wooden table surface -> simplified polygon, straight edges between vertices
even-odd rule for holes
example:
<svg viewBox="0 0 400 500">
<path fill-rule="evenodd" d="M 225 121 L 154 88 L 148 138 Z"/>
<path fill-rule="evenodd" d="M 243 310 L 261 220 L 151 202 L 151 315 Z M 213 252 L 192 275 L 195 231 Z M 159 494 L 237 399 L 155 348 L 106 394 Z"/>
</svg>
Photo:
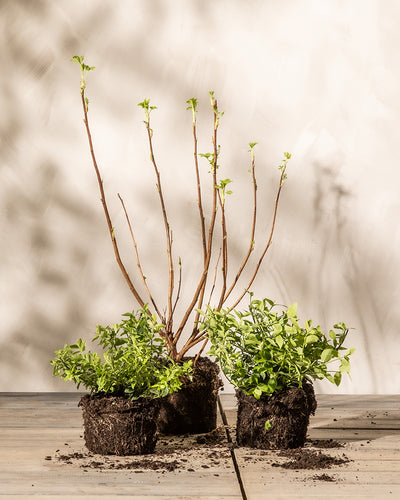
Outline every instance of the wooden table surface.
<svg viewBox="0 0 400 500">
<path fill-rule="evenodd" d="M 278 456 L 278 452 L 236 448 L 227 439 L 234 440 L 235 400 L 234 395 L 222 394 L 220 398 L 222 412 L 219 416 L 220 440 L 215 444 L 199 443 L 196 436 L 176 437 L 160 436 L 157 455 L 144 457 L 157 462 L 157 469 L 137 468 L 143 457 L 105 457 L 89 454 L 84 446 L 81 413 L 77 405 L 81 394 L 75 393 L 0 393 L 0 499 L 26 499 L 32 496 L 49 500 L 96 498 L 113 500 L 122 497 L 151 500 L 182 499 L 311 499 L 379 499 L 383 498 L 400 499 L 400 396 L 376 395 L 317 395 L 318 409 L 310 424 L 309 437 L 311 441 L 332 439 L 344 444 L 342 448 L 322 449 L 322 453 L 340 457 L 344 454 L 351 462 L 323 470 L 289 470 L 278 466 L 288 460 Z"/>
</svg>

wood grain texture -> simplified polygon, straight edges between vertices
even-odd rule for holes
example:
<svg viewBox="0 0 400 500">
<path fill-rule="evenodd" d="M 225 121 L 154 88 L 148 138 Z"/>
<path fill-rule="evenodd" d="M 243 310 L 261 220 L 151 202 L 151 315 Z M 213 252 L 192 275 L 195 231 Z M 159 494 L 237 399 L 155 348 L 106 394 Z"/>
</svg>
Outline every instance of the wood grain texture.
<svg viewBox="0 0 400 500">
<path fill-rule="evenodd" d="M 226 442 L 219 448 L 191 447 L 190 437 L 161 438 L 161 442 L 176 449 L 173 459 L 187 460 L 186 466 L 173 471 L 153 470 L 119 470 L 85 467 L 93 460 L 103 460 L 100 456 L 88 457 L 83 442 L 81 413 L 77 405 L 81 394 L 61 393 L 0 393 L 0 499 L 26 499 L 33 496 L 49 500 L 73 498 L 77 500 L 89 497 L 111 499 L 125 497 L 150 500 L 157 499 L 231 499 L 238 500 L 242 498 L 238 481 L 229 451 L 220 459 L 210 459 L 212 451 L 228 450 Z M 309 439 L 333 439 L 345 444 L 343 448 L 321 450 L 324 453 L 339 457 L 344 453 L 351 462 L 324 470 L 287 470 L 271 465 L 286 460 L 273 451 L 262 451 L 236 447 L 234 451 L 247 500 L 272 499 L 323 499 L 400 498 L 400 396 L 347 396 L 319 395 L 316 415 L 310 420 Z M 229 425 L 234 426 L 236 414 L 234 395 L 224 393 L 220 398 Z M 66 463 L 56 458 L 62 455 L 69 455 L 73 453 L 86 453 L 85 458 Z M 333 480 L 328 483 L 317 478 L 323 473 L 328 474 Z M 116 463 L 116 458 L 109 457 L 104 464 Z M 229 432 L 234 439 L 234 427 Z"/>
<path fill-rule="evenodd" d="M 339 457 L 344 453 L 351 462 L 324 470 L 288 470 L 271 465 L 275 463 L 284 462 L 283 458 L 278 457 L 278 452 L 269 452 L 240 448 L 235 450 L 241 476 L 248 499 L 259 500 L 267 498 L 280 499 L 338 499 L 347 497 L 361 499 L 400 498 L 400 396 L 355 396 L 317 395 L 318 407 L 315 415 L 310 420 L 309 436 L 310 440 L 331 439 L 339 441 L 345 447 L 334 449 L 321 449 L 323 453 Z M 234 426 L 236 415 L 234 395 L 222 396 L 223 404 L 229 424 Z M 332 482 L 322 481 L 316 477 L 324 473 L 332 477 Z"/>
</svg>

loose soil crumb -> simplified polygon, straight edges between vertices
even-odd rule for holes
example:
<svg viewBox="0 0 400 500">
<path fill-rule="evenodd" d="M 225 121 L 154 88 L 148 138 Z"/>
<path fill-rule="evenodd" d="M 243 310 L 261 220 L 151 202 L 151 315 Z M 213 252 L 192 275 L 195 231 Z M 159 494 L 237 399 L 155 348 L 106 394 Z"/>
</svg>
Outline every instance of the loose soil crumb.
<svg viewBox="0 0 400 500">
<path fill-rule="evenodd" d="M 273 463 L 272 466 L 295 470 L 302 469 L 320 469 L 329 468 L 335 465 L 341 465 L 350 462 L 347 456 L 343 453 L 341 457 L 335 457 L 325 454 L 320 451 L 317 451 L 305 449 L 296 449 L 292 450 L 286 450 L 282 451 L 277 455 L 292 459 L 290 461 L 282 463 Z"/>
<path fill-rule="evenodd" d="M 204 434 L 202 434 L 196 437 L 196 441 L 198 444 L 215 445 L 219 444 L 226 443 L 226 432 L 224 427 L 222 426 L 221 426 L 208 433 Z"/>
<path fill-rule="evenodd" d="M 308 444 L 313 447 L 320 448 L 330 449 L 331 448 L 343 448 L 345 445 L 341 443 L 332 439 L 327 439 L 329 440 L 316 440 L 308 441 L 307 445 Z"/>
<path fill-rule="evenodd" d="M 325 473 L 319 475 L 318 474 L 311 477 L 310 479 L 314 480 L 315 481 L 322 481 L 331 482 L 335 482 L 335 478 Z"/>
<path fill-rule="evenodd" d="M 145 469 L 152 470 L 158 470 L 173 471 L 177 469 L 181 464 L 176 460 L 170 461 L 171 462 L 166 461 L 146 459 L 143 459 L 139 461 L 134 461 L 125 463 L 113 464 L 115 463 L 110 464 L 110 469 L 121 470 Z"/>
</svg>

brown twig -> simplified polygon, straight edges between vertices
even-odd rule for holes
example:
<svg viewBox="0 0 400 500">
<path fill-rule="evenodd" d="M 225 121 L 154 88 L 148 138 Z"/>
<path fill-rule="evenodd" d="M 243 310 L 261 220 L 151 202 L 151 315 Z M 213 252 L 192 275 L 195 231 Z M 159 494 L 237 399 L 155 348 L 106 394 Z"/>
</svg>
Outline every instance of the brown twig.
<svg viewBox="0 0 400 500">
<path fill-rule="evenodd" d="M 221 217 L 222 239 L 222 287 L 219 301 L 217 309 L 219 310 L 222 306 L 226 290 L 227 282 L 228 258 L 227 233 L 225 211 L 225 200 L 223 200 L 219 191 L 218 192 L 218 197 L 221 209 Z"/>
<path fill-rule="evenodd" d="M 220 261 L 222 249 L 220 247 L 220 249 L 217 261 L 216 263 L 214 275 L 213 282 L 210 292 L 209 299 L 207 305 L 209 306 L 211 302 L 212 295 L 215 288 L 216 281 L 218 269 L 219 259 Z"/>
<path fill-rule="evenodd" d="M 103 207 L 108 229 L 116 259 L 120 269 L 133 295 L 142 308 L 145 304 L 143 300 L 133 284 L 125 267 L 122 261 L 112 223 L 107 204 L 104 190 L 103 183 L 95 155 L 88 119 L 88 113 L 87 102 L 85 98 L 84 87 L 81 90 L 81 97 L 84 114 L 84 122 L 88 139 L 91 156 L 97 179 L 101 197 L 101 202 Z"/>
<path fill-rule="evenodd" d="M 195 358 L 194 363 L 195 364 L 196 364 L 199 358 L 204 350 L 204 349 L 208 342 L 208 337 L 206 337 L 203 344 L 200 349 L 198 353 Z"/>
<path fill-rule="evenodd" d="M 176 297 L 175 302 L 173 306 L 172 313 L 172 318 L 174 315 L 175 311 L 178 301 L 180 297 L 181 286 L 182 280 L 182 266 L 181 259 L 180 257 L 178 261 L 179 267 L 179 271 L 178 288 Z M 168 326 L 168 327 L 170 331 L 172 330 L 172 326 Z"/>
<path fill-rule="evenodd" d="M 211 219 L 208 232 L 207 249 L 207 253 L 201 277 L 192 300 L 187 309 L 175 334 L 174 343 L 176 345 L 188 320 L 188 319 L 198 301 L 198 308 L 201 308 L 207 281 L 208 272 L 212 254 L 212 245 L 217 209 L 217 167 L 218 155 L 217 134 L 219 122 L 219 116 L 217 100 L 211 97 L 211 103 L 214 114 L 213 141 L 213 162 L 212 169 L 213 195 Z M 197 334 L 192 332 L 192 334 L 180 351 L 178 355 L 178 361 L 193 345 L 192 340 Z"/>
<path fill-rule="evenodd" d="M 274 208 L 273 216 L 270 233 L 265 247 L 258 261 L 254 272 L 247 286 L 243 292 L 240 296 L 236 301 L 233 306 L 231 306 L 229 310 L 234 309 L 241 301 L 245 295 L 249 290 L 256 276 L 261 265 L 263 259 L 271 244 L 274 231 L 278 208 L 280 195 L 284 181 L 286 177 L 285 170 L 286 172 L 286 165 L 282 168 L 279 185 L 275 201 Z"/>
<path fill-rule="evenodd" d="M 167 247 L 167 251 L 169 270 L 168 295 L 168 314 L 166 323 L 172 330 L 173 317 L 172 313 L 173 307 L 172 302 L 172 298 L 174 286 L 174 269 L 172 255 L 172 237 L 167 215 L 164 199 L 161 183 L 160 173 L 154 155 L 152 139 L 152 130 L 150 127 L 150 116 L 145 122 L 148 138 L 150 152 L 150 156 L 154 169 L 157 181 L 157 189 L 159 196 L 164 224 L 166 235 Z"/>
<path fill-rule="evenodd" d="M 136 263 L 141 277 L 145 288 L 151 302 L 157 314 L 162 322 L 165 323 L 165 318 L 160 312 L 150 291 L 148 286 L 146 277 L 144 275 L 140 261 L 136 240 L 133 231 L 129 216 L 126 209 L 125 204 L 122 198 L 118 192 L 118 197 L 122 205 L 130 233 L 133 244 L 136 257 Z"/>
<path fill-rule="evenodd" d="M 251 148 L 252 161 L 251 162 L 251 173 L 253 189 L 253 216 L 251 233 L 250 238 L 249 246 L 248 250 L 240 267 L 231 285 L 228 290 L 225 294 L 222 303 L 224 303 L 227 299 L 231 293 L 240 277 L 248 261 L 251 254 L 254 249 L 255 239 L 255 235 L 257 212 L 257 184 L 255 174 L 255 158 L 254 153 Z"/>
<path fill-rule="evenodd" d="M 199 172 L 198 159 L 197 145 L 198 141 L 197 139 L 196 124 L 196 115 L 197 114 L 193 113 L 193 124 L 192 128 L 193 132 L 194 148 L 194 161 L 196 177 L 197 182 L 198 204 L 201 228 L 202 243 L 203 251 L 203 263 L 205 264 L 207 257 L 207 244 L 206 240 L 205 219 L 203 209 L 201 187 L 200 176 Z"/>
</svg>

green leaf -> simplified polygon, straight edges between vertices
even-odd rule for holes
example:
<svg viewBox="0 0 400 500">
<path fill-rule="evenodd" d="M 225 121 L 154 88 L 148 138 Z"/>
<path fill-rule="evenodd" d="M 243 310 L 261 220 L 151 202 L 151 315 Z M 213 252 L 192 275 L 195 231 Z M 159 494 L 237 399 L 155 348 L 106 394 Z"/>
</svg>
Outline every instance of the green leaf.
<svg viewBox="0 0 400 500">
<path fill-rule="evenodd" d="M 340 385 L 342 377 L 342 373 L 340 372 L 336 372 L 334 376 L 334 383 L 338 386 Z"/>
<path fill-rule="evenodd" d="M 280 349 L 281 347 L 282 349 L 282 347 L 284 343 L 284 341 L 282 337 L 281 336 L 277 336 L 276 338 L 275 336 L 275 341 Z"/>
<path fill-rule="evenodd" d="M 264 426 L 266 431 L 269 431 L 272 426 L 272 425 L 269 419 L 267 421 L 266 419 Z"/>
<path fill-rule="evenodd" d="M 260 387 L 256 387 L 254 390 L 253 394 L 256 399 L 259 399 L 261 397 L 262 393 L 262 391 Z"/>
<path fill-rule="evenodd" d="M 195 113 L 197 109 L 198 100 L 197 99 L 193 97 L 193 98 L 187 100 L 186 102 L 188 105 L 187 110 L 192 110 L 194 114 Z"/>
<path fill-rule="evenodd" d="M 321 360 L 325 363 L 331 360 L 333 356 L 333 349 L 329 348 L 325 349 L 324 349 L 321 354 Z"/>
<path fill-rule="evenodd" d="M 345 373 L 349 373 L 350 371 L 350 363 L 348 359 L 344 358 L 345 359 L 342 359 L 339 369 L 340 372 Z"/>
<path fill-rule="evenodd" d="M 331 383 L 335 383 L 334 377 L 332 375 L 328 374 L 326 376 L 327 380 L 331 382 Z"/>
<path fill-rule="evenodd" d="M 316 335 L 310 334 L 312 335 L 307 335 L 307 337 L 305 339 L 305 343 L 306 345 L 317 342 L 319 339 L 320 338 Z"/>
<path fill-rule="evenodd" d="M 332 340 L 336 340 L 336 332 L 332 330 L 329 331 L 329 336 Z"/>
<path fill-rule="evenodd" d="M 298 305 L 298 303 L 293 303 L 287 310 L 287 316 L 290 318 L 296 318 L 297 311 Z"/>
</svg>

